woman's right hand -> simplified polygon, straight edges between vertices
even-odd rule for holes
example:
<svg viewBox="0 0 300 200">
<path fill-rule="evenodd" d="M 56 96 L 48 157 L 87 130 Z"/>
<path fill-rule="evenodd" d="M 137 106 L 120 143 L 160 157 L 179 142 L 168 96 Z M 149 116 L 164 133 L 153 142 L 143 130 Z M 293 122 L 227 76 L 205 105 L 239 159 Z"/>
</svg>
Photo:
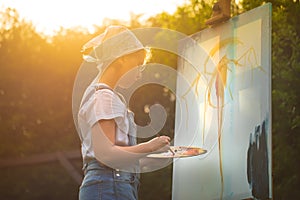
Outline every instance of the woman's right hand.
<svg viewBox="0 0 300 200">
<path fill-rule="evenodd" d="M 169 149 L 170 141 L 170 137 L 166 136 L 158 136 L 154 138 L 147 142 L 147 144 L 149 148 L 150 152 L 160 151 L 164 152 L 162 151 L 167 151 Z"/>
</svg>

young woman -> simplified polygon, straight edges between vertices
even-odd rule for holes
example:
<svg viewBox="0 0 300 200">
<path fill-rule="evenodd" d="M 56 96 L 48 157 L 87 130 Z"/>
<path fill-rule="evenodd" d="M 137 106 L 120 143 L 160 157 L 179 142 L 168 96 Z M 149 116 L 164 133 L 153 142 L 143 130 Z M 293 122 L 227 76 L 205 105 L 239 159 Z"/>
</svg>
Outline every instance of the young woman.
<svg viewBox="0 0 300 200">
<path fill-rule="evenodd" d="M 78 116 L 79 133 L 82 143 L 82 154 L 84 166 L 84 179 L 80 188 L 79 195 L 79 200 L 134 200 L 138 199 L 137 192 L 139 181 L 140 165 L 139 160 L 152 152 L 168 148 L 170 142 L 170 138 L 166 136 L 162 136 L 156 137 L 145 143 L 136 144 L 136 126 L 134 122 L 133 113 L 129 111 L 126 104 L 121 95 L 113 90 L 116 86 L 125 88 L 130 86 L 139 78 L 144 67 L 143 65 L 147 56 L 147 51 L 133 33 L 123 26 L 109 26 L 104 33 L 89 42 L 88 45 L 94 46 L 94 57 L 89 56 L 84 59 L 89 61 L 96 62 L 100 71 L 98 75 L 92 83 L 86 90 L 81 103 Z M 130 72 L 131 77 L 121 79 Z"/>
</svg>

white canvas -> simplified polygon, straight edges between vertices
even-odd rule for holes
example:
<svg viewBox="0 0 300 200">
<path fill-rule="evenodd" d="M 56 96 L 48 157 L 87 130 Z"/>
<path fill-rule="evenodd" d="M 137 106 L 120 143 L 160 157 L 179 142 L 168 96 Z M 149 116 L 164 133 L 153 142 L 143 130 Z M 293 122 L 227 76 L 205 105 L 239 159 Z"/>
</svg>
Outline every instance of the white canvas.
<svg viewBox="0 0 300 200">
<path fill-rule="evenodd" d="M 204 51 L 194 51 L 198 47 L 188 42 L 182 41 L 180 49 L 186 59 L 179 59 L 177 86 L 176 90 L 177 98 L 176 110 L 175 135 L 174 146 L 194 146 L 206 149 L 208 153 L 195 157 L 178 159 L 174 160 L 173 177 L 173 200 L 226 199 L 244 199 L 253 197 L 263 199 L 271 198 L 272 193 L 271 178 L 271 52 L 271 4 L 266 4 L 262 6 L 233 18 L 223 24 L 202 31 L 191 36 Z"/>
</svg>

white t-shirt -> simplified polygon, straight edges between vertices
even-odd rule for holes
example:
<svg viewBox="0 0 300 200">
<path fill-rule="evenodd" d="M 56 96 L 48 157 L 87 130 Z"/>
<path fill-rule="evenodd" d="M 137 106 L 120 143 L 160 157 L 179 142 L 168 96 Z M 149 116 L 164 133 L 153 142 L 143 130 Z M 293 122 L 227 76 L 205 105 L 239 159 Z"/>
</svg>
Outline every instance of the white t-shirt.
<svg viewBox="0 0 300 200">
<path fill-rule="evenodd" d="M 114 119 L 116 123 L 116 142 L 122 141 L 122 145 L 135 145 L 136 129 L 136 125 L 134 122 L 134 117 L 132 112 L 128 110 L 125 102 L 121 99 L 119 95 L 110 89 L 107 85 L 99 83 L 96 84 L 89 86 L 88 90 L 90 94 L 87 95 L 88 98 L 82 104 L 79 110 L 78 118 L 78 122 L 81 136 L 82 144 L 81 149 L 83 158 L 88 157 L 95 157 L 92 147 L 91 134 L 92 126 L 96 124 L 99 120 L 106 119 Z M 98 90 L 97 88 L 103 88 Z M 118 143 L 115 144 L 119 145 Z"/>
</svg>

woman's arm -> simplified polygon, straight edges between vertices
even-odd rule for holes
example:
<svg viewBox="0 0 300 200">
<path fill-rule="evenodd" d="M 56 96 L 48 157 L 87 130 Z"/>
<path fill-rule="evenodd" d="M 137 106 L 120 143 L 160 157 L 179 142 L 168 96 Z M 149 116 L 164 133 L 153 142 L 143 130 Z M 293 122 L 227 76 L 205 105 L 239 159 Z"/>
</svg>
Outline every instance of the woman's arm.
<svg viewBox="0 0 300 200">
<path fill-rule="evenodd" d="M 92 128 L 92 144 L 96 159 L 105 164 L 110 166 L 114 168 L 119 168 L 127 166 L 143 157 L 152 152 L 159 150 L 163 148 L 166 149 L 170 143 L 170 139 L 168 136 L 164 136 L 156 137 L 151 140 L 147 142 L 138 144 L 133 146 L 120 146 L 114 145 L 115 140 L 116 124 L 113 118 L 109 120 L 101 120 L 96 124 Z"/>
</svg>

